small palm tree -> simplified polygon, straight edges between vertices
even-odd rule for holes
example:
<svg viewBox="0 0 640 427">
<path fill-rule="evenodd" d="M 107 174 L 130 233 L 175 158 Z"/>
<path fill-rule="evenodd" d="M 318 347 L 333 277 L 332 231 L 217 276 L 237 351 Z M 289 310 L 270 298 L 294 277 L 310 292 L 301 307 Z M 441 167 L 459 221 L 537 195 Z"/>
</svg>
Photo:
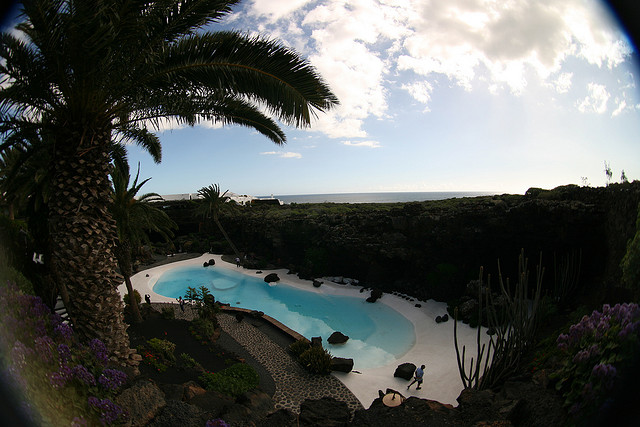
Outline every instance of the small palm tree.
<svg viewBox="0 0 640 427">
<path fill-rule="evenodd" d="M 133 320 L 137 322 L 142 320 L 130 278 L 132 274 L 132 250 L 149 241 L 148 232 L 154 232 L 160 234 L 167 242 L 173 235 L 172 230 L 177 228 L 175 222 L 163 211 L 153 206 L 150 202 L 163 201 L 162 197 L 155 193 L 148 193 L 138 196 L 138 192 L 151 178 L 138 183 L 140 168 L 139 163 L 137 173 L 130 188 L 130 172 L 127 164 L 124 170 L 120 167 L 115 167 L 111 175 L 112 179 L 112 203 L 110 207 L 111 213 L 116 222 L 118 235 L 118 242 L 116 248 L 116 255 L 120 269 L 124 277 L 129 297 Z"/>
<path fill-rule="evenodd" d="M 227 195 L 228 190 L 221 194 L 218 184 L 213 184 L 207 187 L 204 187 L 198 190 L 198 194 L 204 200 L 197 210 L 197 211 L 204 219 L 212 219 L 219 229 L 234 252 L 237 258 L 240 258 L 240 253 L 227 234 L 219 220 L 219 213 L 223 206 L 229 201 L 229 197 Z"/>
</svg>

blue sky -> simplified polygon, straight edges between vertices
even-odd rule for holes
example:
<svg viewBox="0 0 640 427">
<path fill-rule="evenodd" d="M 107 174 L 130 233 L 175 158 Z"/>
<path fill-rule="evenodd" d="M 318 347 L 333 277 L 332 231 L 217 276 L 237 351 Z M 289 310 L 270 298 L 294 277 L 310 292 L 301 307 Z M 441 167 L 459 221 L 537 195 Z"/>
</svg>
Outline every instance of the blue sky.
<svg viewBox="0 0 640 427">
<path fill-rule="evenodd" d="M 604 161 L 610 163 L 614 181 L 619 181 L 622 169 L 630 180 L 640 179 L 640 105 L 637 52 L 600 2 L 592 0 L 551 0 L 498 2 L 486 0 L 397 0 L 247 0 L 211 30 L 234 29 L 275 38 L 307 57 L 339 98 L 342 105 L 326 114 L 321 114 L 309 130 L 284 127 L 289 142 L 280 148 L 248 128 L 201 125 L 191 128 L 163 128 L 159 134 L 163 147 L 163 162 L 158 165 L 136 147 L 130 147 L 129 158 L 133 168 L 140 161 L 142 178 L 152 177 L 143 190 L 165 194 L 196 192 L 200 188 L 217 182 L 223 190 L 249 195 L 406 191 L 484 191 L 521 194 L 531 187 L 551 188 L 567 184 L 605 185 Z"/>
</svg>

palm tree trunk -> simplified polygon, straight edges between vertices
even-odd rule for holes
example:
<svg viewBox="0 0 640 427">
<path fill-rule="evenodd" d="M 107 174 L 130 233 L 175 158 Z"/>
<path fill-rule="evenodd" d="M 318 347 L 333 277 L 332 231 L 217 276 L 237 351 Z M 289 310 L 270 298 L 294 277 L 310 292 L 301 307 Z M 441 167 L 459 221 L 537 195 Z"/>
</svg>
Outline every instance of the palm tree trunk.
<svg viewBox="0 0 640 427">
<path fill-rule="evenodd" d="M 68 149 L 69 145 L 82 140 L 81 135 L 69 135 L 68 140 L 60 139 L 57 145 L 54 160 L 55 173 L 52 182 L 49 225 L 51 252 L 51 270 L 54 279 L 68 299 L 67 308 L 77 334 L 84 340 L 98 338 L 103 342 L 115 360 L 124 363 L 132 352 L 129 348 L 129 341 L 123 317 L 123 303 L 116 289 L 121 281 L 116 269 L 117 263 L 115 256 L 116 226 L 108 210 L 109 196 L 109 156 L 104 142 L 110 137 L 110 131 L 94 136 L 90 146 L 78 149 Z M 89 138 L 84 134 L 85 141 Z"/>
<path fill-rule="evenodd" d="M 131 249 L 131 243 L 126 239 L 121 239 L 120 242 L 116 248 L 116 252 L 119 266 L 124 277 L 129 299 L 129 306 L 133 320 L 133 321 L 137 323 L 142 321 L 142 319 L 139 308 L 138 302 L 135 296 L 132 284 L 130 278 L 132 274 Z"/>
<path fill-rule="evenodd" d="M 214 220 L 219 229 L 231 247 L 235 254 L 237 258 L 241 259 L 240 253 L 232 242 L 231 240 L 222 226 L 218 218 L 214 218 Z"/>
</svg>

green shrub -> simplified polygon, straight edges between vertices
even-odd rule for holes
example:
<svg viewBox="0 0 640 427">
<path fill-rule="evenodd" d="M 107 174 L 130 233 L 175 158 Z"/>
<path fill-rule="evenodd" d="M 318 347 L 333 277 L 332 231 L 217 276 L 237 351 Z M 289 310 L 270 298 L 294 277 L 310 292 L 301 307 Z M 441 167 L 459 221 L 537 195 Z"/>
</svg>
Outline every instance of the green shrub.
<svg viewBox="0 0 640 427">
<path fill-rule="evenodd" d="M 331 354 L 325 349 L 319 346 L 315 346 L 309 348 L 300 355 L 299 361 L 305 369 L 311 373 L 323 375 L 331 373 L 330 372 Z"/>
<path fill-rule="evenodd" d="M 625 286 L 633 290 L 636 294 L 637 297 L 640 292 L 640 204 L 638 207 L 638 216 L 636 224 L 636 232 L 632 239 L 630 239 L 627 245 L 627 250 L 621 262 L 621 267 L 623 272 L 622 281 Z"/>
<path fill-rule="evenodd" d="M 0 262 L 0 285 L 4 285 L 8 282 L 15 283 L 22 292 L 30 295 L 34 294 L 33 284 L 19 271 L 12 267 L 7 265 L 3 265 L 3 262 Z"/>
<path fill-rule="evenodd" d="M 215 314 L 219 311 L 219 307 L 215 300 L 215 298 L 205 286 L 202 286 L 197 289 L 192 287 L 188 287 L 184 299 L 193 303 L 193 307 L 198 313 L 200 319 L 211 319 L 215 318 Z"/>
<path fill-rule="evenodd" d="M 217 373 L 207 372 L 200 376 L 199 379 L 207 390 L 214 391 L 233 397 L 237 397 L 250 390 L 257 387 L 259 383 L 259 377 L 255 370 L 249 365 L 242 363 L 237 363 Z"/>
<path fill-rule="evenodd" d="M 176 358 L 174 352 L 176 345 L 168 340 L 153 338 L 147 341 L 148 346 L 152 349 L 152 351 L 160 356 L 165 360 L 172 362 L 175 362 Z"/>
<path fill-rule="evenodd" d="M 138 290 L 134 289 L 134 295 L 137 303 L 140 304 L 141 302 L 141 296 Z M 125 306 L 130 304 L 130 300 L 129 293 L 126 293 L 123 298 Z"/>
<path fill-rule="evenodd" d="M 187 368 L 196 368 L 201 369 L 201 365 L 194 359 L 189 355 L 185 353 L 181 353 L 178 361 L 181 366 Z"/>
<path fill-rule="evenodd" d="M 297 358 L 299 358 L 301 354 L 308 350 L 311 346 L 310 342 L 306 338 L 302 338 L 293 343 L 289 346 L 289 349 L 293 355 Z"/>
<path fill-rule="evenodd" d="M 196 334 L 208 338 L 212 337 L 215 333 L 216 325 L 214 321 L 209 319 L 196 319 L 192 322 L 195 329 Z"/>
</svg>

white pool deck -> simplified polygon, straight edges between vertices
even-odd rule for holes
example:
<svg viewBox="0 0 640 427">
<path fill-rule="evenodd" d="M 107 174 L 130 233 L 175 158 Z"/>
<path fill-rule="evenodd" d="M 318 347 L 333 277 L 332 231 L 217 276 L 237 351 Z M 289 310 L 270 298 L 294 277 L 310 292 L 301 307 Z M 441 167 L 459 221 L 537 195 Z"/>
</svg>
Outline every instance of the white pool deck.
<svg viewBox="0 0 640 427">
<path fill-rule="evenodd" d="M 417 302 L 411 302 L 395 295 L 385 293 L 376 303 L 383 303 L 397 310 L 414 324 L 416 339 L 412 348 L 394 362 L 377 368 L 359 369 L 357 373 L 332 373 L 348 387 L 367 409 L 378 396 L 378 390 L 394 389 L 401 392 L 405 397 L 414 396 L 457 406 L 456 400 L 463 388 L 458 369 L 453 333 L 454 323 L 453 319 L 437 325 L 435 318 L 446 313 L 446 304 L 431 300 L 420 303 L 422 307 L 414 307 Z M 152 302 L 176 302 L 174 298 L 164 297 L 153 292 L 153 287 L 159 278 L 165 271 L 178 267 L 194 265 L 202 265 L 206 260 L 215 259 L 215 269 L 228 269 L 255 277 L 263 277 L 270 273 L 277 273 L 281 282 L 312 292 L 361 297 L 365 298 L 370 293 L 360 293 L 360 286 L 334 284 L 326 281 L 318 288 L 312 287 L 312 282 L 287 273 L 287 269 L 273 270 L 265 270 L 258 275 L 255 270 L 240 268 L 221 260 L 221 255 L 205 254 L 200 257 L 158 266 L 139 272 L 131 278 L 133 286 L 142 296 L 150 294 Z M 409 361 L 417 366 L 426 365 L 424 382 L 420 390 L 415 389 L 415 383 L 409 392 L 406 388 L 409 383 L 403 379 L 393 377 L 396 366 Z M 467 368 L 472 356 L 476 358 L 477 348 L 477 330 L 458 321 L 458 341 L 462 355 L 462 346 L 466 345 Z M 117 289 L 123 295 L 127 292 L 124 284 Z M 481 333 L 482 341 L 487 341 L 484 329 Z"/>
</svg>

